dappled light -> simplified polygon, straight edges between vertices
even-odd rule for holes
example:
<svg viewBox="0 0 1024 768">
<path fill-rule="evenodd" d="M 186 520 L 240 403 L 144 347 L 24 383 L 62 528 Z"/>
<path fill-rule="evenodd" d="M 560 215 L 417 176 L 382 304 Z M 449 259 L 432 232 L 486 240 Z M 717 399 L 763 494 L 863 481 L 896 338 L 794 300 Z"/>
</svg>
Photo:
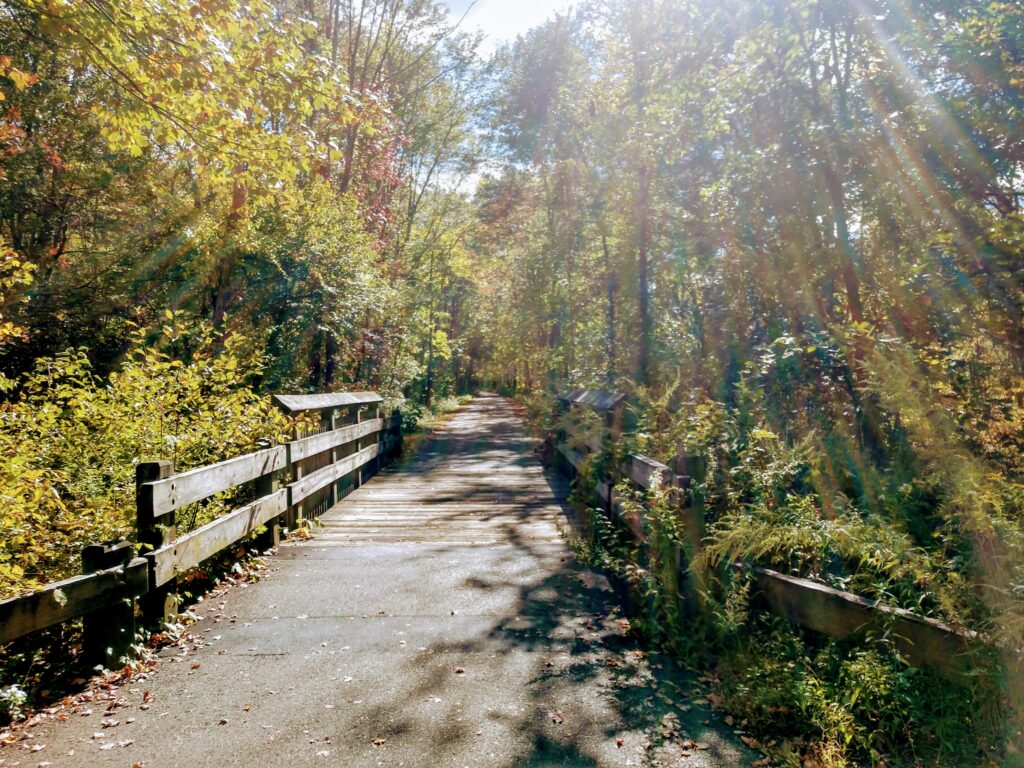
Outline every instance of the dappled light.
<svg viewBox="0 0 1024 768">
<path fill-rule="evenodd" d="M 1021 3 L 957 0 L 0 0 L 0 763 L 135 764 L 238 764 L 923 767 L 1024 766 L 1024 14 Z M 168 715 L 122 737 L 119 696 L 148 714 L 147 689 Z"/>
</svg>

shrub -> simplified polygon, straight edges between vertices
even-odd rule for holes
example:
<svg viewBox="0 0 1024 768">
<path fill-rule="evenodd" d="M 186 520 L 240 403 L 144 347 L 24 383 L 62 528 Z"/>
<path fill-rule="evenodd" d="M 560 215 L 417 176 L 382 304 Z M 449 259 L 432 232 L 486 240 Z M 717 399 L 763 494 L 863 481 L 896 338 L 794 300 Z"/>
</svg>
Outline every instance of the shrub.
<svg viewBox="0 0 1024 768">
<path fill-rule="evenodd" d="M 208 326 L 188 327 L 169 313 L 167 324 L 152 334 L 138 328 L 132 347 L 119 367 L 106 381 L 97 377 L 85 349 L 75 349 L 37 362 L 34 370 L 18 382 L 16 398 L 0 407 L 0 596 L 10 596 L 79 572 L 81 549 L 89 543 L 134 537 L 134 471 L 138 460 L 168 459 L 181 471 L 245 453 L 286 437 L 288 422 L 252 387 L 261 370 L 261 360 L 241 355 L 242 337 L 235 335 L 218 341 Z M 193 508 L 180 517 L 185 528 L 201 524 L 223 510 L 226 500 Z"/>
</svg>

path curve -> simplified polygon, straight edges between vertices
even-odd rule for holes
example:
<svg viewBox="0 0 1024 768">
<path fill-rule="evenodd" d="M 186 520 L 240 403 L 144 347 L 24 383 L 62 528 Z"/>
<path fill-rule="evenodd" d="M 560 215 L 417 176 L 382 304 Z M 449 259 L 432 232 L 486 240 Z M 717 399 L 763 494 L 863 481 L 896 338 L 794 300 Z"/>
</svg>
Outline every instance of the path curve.
<svg viewBox="0 0 1024 768">
<path fill-rule="evenodd" d="M 599 581 L 573 561 L 559 532 L 566 488 L 541 468 L 512 403 L 490 395 L 476 399 L 427 442 L 410 462 L 376 477 L 327 514 L 314 540 L 282 544 L 266 579 L 199 605 L 203 619 L 191 629 L 206 645 L 162 651 L 157 673 L 113 692 L 122 705 L 108 716 L 119 724 L 102 728 L 104 706 L 35 728 L 34 743 L 47 745 L 41 752 L 0 751 L 6 764 L 129 768 L 256 766 L 403 766 L 429 768 L 540 766 L 741 766 L 754 759 L 713 713 L 683 698 L 692 688 L 667 660 L 641 654 L 623 635 L 623 623 Z"/>
</svg>

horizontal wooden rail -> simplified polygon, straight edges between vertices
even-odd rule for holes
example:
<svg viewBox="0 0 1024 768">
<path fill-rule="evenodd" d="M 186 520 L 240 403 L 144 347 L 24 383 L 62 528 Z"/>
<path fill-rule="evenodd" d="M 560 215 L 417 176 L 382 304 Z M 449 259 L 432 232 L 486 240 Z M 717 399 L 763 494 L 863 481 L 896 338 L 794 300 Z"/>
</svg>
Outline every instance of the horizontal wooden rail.
<svg viewBox="0 0 1024 768">
<path fill-rule="evenodd" d="M 302 460 L 344 444 L 351 443 L 359 438 L 382 430 L 384 426 L 384 419 L 377 418 L 293 441 L 289 445 L 289 458 L 291 462 Z"/>
<path fill-rule="evenodd" d="M 288 507 L 288 491 L 284 488 L 259 499 L 215 520 L 177 539 L 171 544 L 153 552 L 148 556 L 153 562 L 153 584 L 158 587 L 198 565 L 227 547 L 255 532 L 271 519 L 285 513 Z"/>
<path fill-rule="evenodd" d="M 49 585 L 31 594 L 0 601 L 0 643 L 7 643 L 25 635 L 79 617 L 84 617 L 88 647 L 99 650 L 89 655 L 104 663 L 116 662 L 134 643 L 134 599 L 139 597 L 143 616 L 151 620 L 164 618 L 175 606 L 174 591 L 176 578 L 239 541 L 265 529 L 264 544 L 275 546 L 282 518 L 289 526 L 302 516 L 302 502 L 328 487 L 330 504 L 342 495 L 341 480 L 353 478 L 345 488 L 357 487 L 401 450 L 401 414 L 380 415 L 381 396 L 373 392 L 274 396 L 275 403 L 290 415 L 312 410 L 320 413 L 322 432 L 214 464 L 175 474 L 169 461 L 143 462 L 136 466 L 138 543 L 150 551 L 136 558 L 131 544 L 92 545 L 83 552 L 84 574 Z M 178 536 L 175 524 L 176 509 L 251 484 L 257 498 L 193 531 Z M 353 423 L 341 423 L 335 412 L 344 410 Z M 279 487 L 281 475 L 290 475 L 290 485 Z M 318 468 L 302 474 L 311 461 Z M 363 410 L 369 411 L 372 418 L 363 420 Z"/>
<path fill-rule="evenodd" d="M 755 599 L 770 610 L 794 623 L 835 638 L 842 638 L 875 630 L 885 633 L 902 656 L 913 665 L 931 668 L 950 679 L 968 677 L 976 659 L 976 635 L 964 633 L 945 623 L 834 588 L 813 580 L 787 575 L 763 567 L 736 565 L 738 569 L 751 571 L 756 585 Z"/>
<path fill-rule="evenodd" d="M 287 464 L 286 446 L 278 446 L 231 459 L 212 465 L 198 468 L 158 481 L 145 484 L 139 490 L 145 498 L 145 503 L 151 506 L 153 518 L 158 518 L 188 504 L 203 500 L 269 474 L 285 468 Z"/>
<path fill-rule="evenodd" d="M 737 564 L 735 568 L 752 573 L 755 586 L 754 601 L 762 607 L 799 625 L 832 637 L 843 638 L 873 630 L 886 635 L 903 657 L 916 666 L 927 667 L 952 680 L 961 681 L 976 668 L 978 644 L 976 634 L 961 631 L 943 622 L 931 619 L 808 579 L 783 574 L 760 566 Z M 650 490 L 657 478 L 663 488 L 684 489 L 690 486 L 691 477 L 678 474 L 667 466 L 642 455 L 634 454 L 627 457 L 610 477 L 593 478 L 595 492 L 609 513 L 618 508 L 613 487 L 619 479 L 626 479 L 639 488 Z M 572 474 L 579 473 L 588 457 L 605 449 L 605 440 L 564 435 L 554 448 Z M 683 502 L 681 506 L 687 549 L 691 556 L 700 551 L 703 540 L 703 512 L 689 506 L 693 497 L 676 490 Z M 579 390 L 559 399 L 564 408 L 586 407 L 599 411 L 621 406 L 623 400 L 607 393 L 595 393 Z M 642 526 L 636 521 L 621 521 L 637 535 L 641 534 Z M 696 599 L 696 590 L 691 590 L 690 599 Z M 699 581 L 699 574 L 691 573 L 692 577 Z M 577 445 L 581 450 L 570 447 L 566 443 Z"/>
<path fill-rule="evenodd" d="M 374 444 L 329 466 L 315 472 L 288 486 L 291 505 L 298 504 L 315 492 L 336 481 L 368 463 L 379 455 L 379 446 Z"/>
<path fill-rule="evenodd" d="M 144 558 L 134 558 L 124 565 L 80 575 L 47 585 L 41 589 L 27 595 L 0 601 L 0 643 L 5 643 L 30 633 L 80 617 L 111 601 L 144 594 L 148 588 L 148 564 Z"/>
</svg>

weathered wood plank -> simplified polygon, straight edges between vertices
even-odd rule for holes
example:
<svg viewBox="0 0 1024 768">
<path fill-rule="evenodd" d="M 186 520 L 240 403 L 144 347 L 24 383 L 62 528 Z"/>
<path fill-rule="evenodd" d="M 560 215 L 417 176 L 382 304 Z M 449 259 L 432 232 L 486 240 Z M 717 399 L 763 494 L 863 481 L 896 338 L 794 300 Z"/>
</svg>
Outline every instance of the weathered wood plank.
<svg viewBox="0 0 1024 768">
<path fill-rule="evenodd" d="M 336 463 L 312 473 L 289 485 L 288 489 L 290 493 L 290 504 L 295 505 L 322 488 L 352 472 L 370 461 L 378 455 L 380 448 L 379 444 L 375 443 L 363 450 L 344 458 Z"/>
<path fill-rule="evenodd" d="M 558 446 L 559 453 L 571 464 L 576 471 L 579 471 L 586 457 L 574 450 L 563 445 Z M 611 497 L 611 484 L 607 482 L 600 482 L 596 484 L 595 489 L 602 500 L 607 504 Z"/>
<path fill-rule="evenodd" d="M 588 406 L 597 412 L 607 412 L 617 407 L 624 401 L 626 396 L 620 393 L 611 393 L 600 390 L 587 390 L 577 389 L 559 398 L 564 404 L 575 404 Z"/>
<path fill-rule="evenodd" d="M 674 483 L 675 475 L 667 466 L 647 457 L 637 454 L 632 454 L 623 462 L 622 473 L 641 488 L 651 489 L 655 477 L 660 477 L 663 489 L 670 486 Z"/>
<path fill-rule="evenodd" d="M 285 412 L 291 414 L 312 410 L 325 410 L 358 404 L 383 402 L 383 397 L 375 392 L 357 392 L 353 393 L 335 393 L 296 395 L 274 395 L 272 399 L 275 405 Z"/>
<path fill-rule="evenodd" d="M 142 595 L 148 588 L 148 567 L 145 558 L 135 558 L 126 565 L 77 576 L 51 584 L 31 594 L 0 601 L 0 643 L 5 643 L 25 635 L 78 617 L 126 597 Z"/>
<path fill-rule="evenodd" d="M 139 489 L 140 503 L 148 504 L 154 518 L 158 518 L 184 505 L 202 500 L 246 482 L 256 480 L 262 476 L 285 468 L 287 459 L 285 446 L 276 446 L 211 465 L 194 469 L 163 480 L 143 484 Z"/>
<path fill-rule="evenodd" d="M 153 583 L 158 586 L 185 572 L 239 540 L 251 534 L 269 520 L 285 512 L 287 508 L 287 489 L 282 489 L 255 501 L 209 523 L 179 538 L 169 545 L 148 555 L 153 564 Z"/>
<path fill-rule="evenodd" d="M 289 444 L 291 461 L 295 462 L 357 440 L 362 437 L 383 430 L 383 419 L 373 419 L 294 441 Z"/>
<path fill-rule="evenodd" d="M 974 661 L 972 650 L 973 637 L 939 621 L 919 616 L 907 610 L 890 606 L 810 580 L 787 575 L 761 567 L 749 567 L 755 577 L 758 597 L 775 613 L 795 623 L 830 636 L 840 638 L 862 633 L 870 628 L 878 629 L 889 628 L 888 634 L 901 654 L 913 665 L 931 668 L 945 677 L 956 680 L 969 673 Z"/>
</svg>

